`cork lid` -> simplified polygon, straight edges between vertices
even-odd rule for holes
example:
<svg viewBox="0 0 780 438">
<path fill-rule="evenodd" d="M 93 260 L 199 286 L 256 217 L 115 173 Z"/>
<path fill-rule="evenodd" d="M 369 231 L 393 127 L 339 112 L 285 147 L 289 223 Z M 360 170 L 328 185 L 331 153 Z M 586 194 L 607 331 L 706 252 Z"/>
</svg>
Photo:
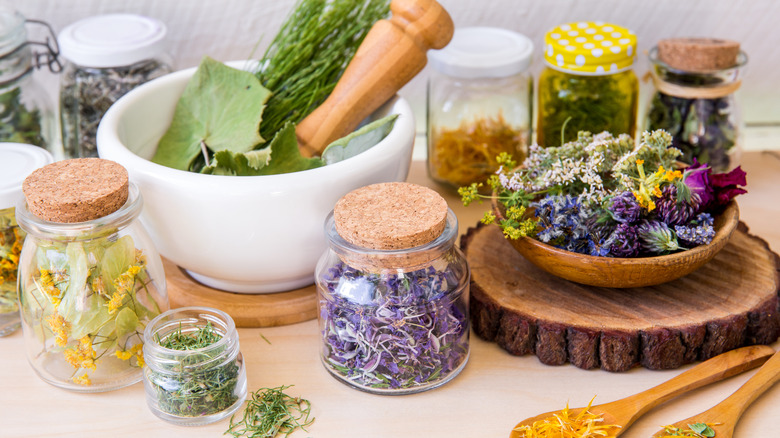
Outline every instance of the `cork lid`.
<svg viewBox="0 0 780 438">
<path fill-rule="evenodd" d="M 47 221 L 62 223 L 74 223 L 92 220 L 103 217 L 116 211 L 124 205 L 128 197 L 128 174 L 125 168 L 112 161 L 96 158 L 81 158 L 56 162 L 36 170 L 24 180 L 23 190 L 30 212 L 36 216 Z"/>
<path fill-rule="evenodd" d="M 372 184 L 350 192 L 339 200 L 334 209 L 335 228 L 341 237 L 352 244 L 376 250 L 393 250 L 411 248 L 430 242 L 440 235 L 445 228 L 448 209 L 446 201 L 436 192 L 428 188 L 405 182 Z"/>
<path fill-rule="evenodd" d="M 737 65 L 737 57 L 740 51 L 740 43 L 733 41 L 708 38 L 674 38 L 658 41 L 658 56 L 660 60 L 675 69 L 693 72 L 704 72 L 729 68 Z"/>
</svg>

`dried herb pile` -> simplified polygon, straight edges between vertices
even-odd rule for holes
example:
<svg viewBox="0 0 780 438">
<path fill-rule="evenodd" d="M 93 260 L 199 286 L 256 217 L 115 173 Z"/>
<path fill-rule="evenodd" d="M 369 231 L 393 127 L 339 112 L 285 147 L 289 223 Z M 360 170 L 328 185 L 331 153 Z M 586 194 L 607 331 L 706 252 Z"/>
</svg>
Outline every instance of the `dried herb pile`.
<svg viewBox="0 0 780 438">
<path fill-rule="evenodd" d="M 576 414 L 569 409 L 568 405 L 558 413 L 537 421 L 530 425 L 521 426 L 514 429 L 521 438 L 557 438 L 561 437 L 580 438 L 615 438 L 622 426 L 611 424 L 605 424 L 602 414 L 595 414 L 590 411 L 593 400 L 586 407 Z"/>
<path fill-rule="evenodd" d="M 716 437 L 716 434 L 711 427 L 717 424 L 697 423 L 689 424 L 687 428 L 682 428 L 674 426 L 665 426 L 664 429 L 665 435 L 661 438 L 679 436 L 701 438 L 711 438 Z"/>
<path fill-rule="evenodd" d="M 146 377 L 157 397 L 157 406 L 163 413 L 183 417 L 194 417 L 212 415 L 223 411 L 234 405 L 238 399 L 236 392 L 240 367 L 236 358 L 229 359 L 226 348 L 214 349 L 206 349 L 222 339 L 222 335 L 215 331 L 210 322 L 194 331 L 184 332 L 180 328 L 162 339 L 155 339 L 161 347 L 178 351 L 192 351 L 191 354 L 175 356 L 179 360 L 167 360 L 159 362 L 156 367 L 147 370 Z M 158 370 L 157 366 L 165 371 Z"/>
<path fill-rule="evenodd" d="M 321 281 L 327 288 L 329 297 L 320 296 L 320 325 L 323 340 L 322 359 L 327 368 L 348 383 L 367 388 L 386 389 L 408 389 L 445 379 L 460 368 L 468 356 L 468 336 L 467 305 L 463 290 L 455 290 L 465 273 L 453 262 L 412 272 L 377 274 L 360 271 L 341 263 L 331 269 Z"/>
<path fill-rule="evenodd" d="M 41 122 L 42 116 L 37 108 L 30 109 L 21 101 L 21 88 L 16 87 L 4 92 L 0 93 L 0 142 L 11 142 L 36 145 L 42 147 L 48 146 L 42 134 L 42 127 Z"/>
<path fill-rule="evenodd" d="M 237 438 L 241 437 L 254 438 L 271 438 L 279 436 L 288 436 L 299 429 L 307 432 L 306 428 L 316 420 L 311 415 L 311 405 L 309 401 L 298 397 L 290 396 L 284 392 L 291 386 L 281 386 L 274 388 L 262 388 L 252 393 L 242 418 L 231 417 L 229 428 L 225 433 Z"/>
</svg>

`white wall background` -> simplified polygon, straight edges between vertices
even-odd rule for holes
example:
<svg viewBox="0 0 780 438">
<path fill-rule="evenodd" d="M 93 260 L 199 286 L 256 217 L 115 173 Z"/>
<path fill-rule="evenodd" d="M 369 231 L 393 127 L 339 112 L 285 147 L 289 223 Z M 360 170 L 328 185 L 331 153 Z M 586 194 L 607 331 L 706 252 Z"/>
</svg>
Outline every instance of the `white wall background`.
<svg viewBox="0 0 780 438">
<path fill-rule="evenodd" d="M 749 58 L 748 68 L 741 92 L 744 118 L 748 125 L 746 147 L 750 149 L 780 148 L 780 2 L 773 0 L 524 0 L 440 0 L 441 4 L 448 10 L 457 26 L 497 26 L 523 33 L 534 41 L 536 48 L 532 69 L 536 77 L 542 66 L 541 49 L 545 30 L 565 22 L 587 20 L 612 22 L 632 29 L 638 35 L 639 55 L 635 70 L 641 77 L 649 66 L 643 54 L 661 38 L 680 36 L 700 36 L 724 38 L 740 41 Z M 205 54 L 220 60 L 239 60 L 259 56 L 276 33 L 296 0 L 12 0 L 13 5 L 27 18 L 46 20 L 57 32 L 70 23 L 90 15 L 119 12 L 133 12 L 155 17 L 166 23 L 169 31 L 170 51 L 176 61 L 176 68 L 194 67 Z M 424 129 L 424 119 L 426 70 L 400 91 L 415 107 L 420 129 Z M 56 94 L 56 78 L 39 74 L 52 92 Z"/>
</svg>

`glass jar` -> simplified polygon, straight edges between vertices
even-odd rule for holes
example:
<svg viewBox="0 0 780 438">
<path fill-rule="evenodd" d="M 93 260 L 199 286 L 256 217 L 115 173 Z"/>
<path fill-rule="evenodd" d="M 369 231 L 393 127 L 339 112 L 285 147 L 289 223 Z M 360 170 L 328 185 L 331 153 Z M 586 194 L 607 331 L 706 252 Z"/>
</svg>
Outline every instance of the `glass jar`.
<svg viewBox="0 0 780 438">
<path fill-rule="evenodd" d="M 474 183 L 483 183 L 500 168 L 496 157 L 505 152 L 521 163 L 525 157 L 531 136 L 533 82 L 531 74 L 527 71 L 533 51 L 532 41 L 523 35 L 503 29 L 484 27 L 456 29 L 452 40 L 444 49 L 429 51 L 429 60 L 434 69 L 428 82 L 427 117 L 428 147 L 427 164 L 429 176 L 436 181 L 456 188 Z"/>
<path fill-rule="evenodd" d="M 25 18 L 12 7 L 8 2 L 0 1 L 0 142 L 9 142 L 35 145 L 47 149 L 57 160 L 62 158 L 61 147 L 56 135 L 53 106 L 43 88 L 34 77 L 34 55 L 28 40 Z"/>
<path fill-rule="evenodd" d="M 25 177 L 32 171 L 53 161 L 53 157 L 46 150 L 32 145 L 11 143 L 0 143 L 0 336 L 6 336 L 17 330 L 20 324 L 17 289 L 17 269 L 25 234 L 18 226 L 15 217 L 15 206 L 22 195 L 22 183 Z"/>
<path fill-rule="evenodd" d="M 158 417 L 177 425 L 202 425 L 214 422 L 232 415 L 243 403 L 247 394 L 246 372 L 243 357 L 240 351 L 239 338 L 233 319 L 227 314 L 219 310 L 205 307 L 184 307 L 170 310 L 158 316 L 149 323 L 144 332 L 144 356 L 146 363 L 144 370 L 144 383 L 148 407 Z"/>
<path fill-rule="evenodd" d="M 134 184 L 126 183 L 126 201 L 114 211 L 104 214 L 105 209 L 96 209 L 94 219 L 66 223 L 54 220 L 47 214 L 46 219 L 39 217 L 41 192 L 32 190 L 38 187 L 46 188 L 46 181 L 57 180 L 59 185 L 71 187 L 75 181 L 88 179 L 84 174 L 91 169 L 92 184 L 106 187 L 110 182 L 101 177 L 117 171 L 112 167 L 108 172 L 92 167 L 77 168 L 68 164 L 85 159 L 109 163 L 121 169 L 117 163 L 92 158 L 56 162 L 34 172 L 24 182 L 25 199 L 16 208 L 17 223 L 27 234 L 19 264 L 19 293 L 22 322 L 29 362 L 44 381 L 62 388 L 84 392 L 106 391 L 134 384 L 141 380 L 141 369 L 144 365 L 143 348 L 143 330 L 150 321 L 168 308 L 165 277 L 161 258 L 138 218 L 142 208 L 141 194 Z M 58 214 L 64 214 L 69 204 L 63 203 L 51 208 Z M 83 198 L 77 198 L 77 206 L 96 205 Z M 82 195 L 84 186 L 77 186 L 70 191 Z M 35 215 L 31 210 L 31 205 L 35 206 Z M 49 198 L 46 205 L 52 205 Z"/>
<path fill-rule="evenodd" d="M 329 248 L 318 262 L 315 277 L 318 294 L 318 318 L 321 337 L 321 360 L 326 369 L 339 380 L 355 388 L 378 394 L 407 394 L 434 388 L 452 379 L 464 368 L 469 355 L 469 312 L 468 299 L 470 272 L 464 256 L 454 244 L 458 231 L 457 220 L 442 198 L 441 230 L 425 233 L 428 238 L 411 243 L 400 238 L 389 239 L 400 243 L 393 249 L 383 249 L 374 244 L 353 238 L 358 234 L 365 236 L 383 236 L 373 225 L 380 224 L 391 232 L 404 227 L 405 218 L 412 218 L 418 223 L 424 223 L 414 211 L 414 203 L 419 201 L 418 206 L 431 204 L 405 189 L 408 183 L 391 183 L 369 186 L 352 192 L 343 198 L 326 220 L 325 227 Z M 363 221 L 367 216 L 360 213 L 345 213 L 343 206 L 366 192 L 370 195 L 357 202 L 379 221 Z M 350 224 L 357 226 L 350 232 Z"/>
<path fill-rule="evenodd" d="M 627 134 L 633 138 L 636 132 L 638 96 L 638 79 L 631 68 L 634 60 L 636 47 L 636 37 L 630 30 L 611 24 L 588 22 L 579 22 L 560 25 L 545 34 L 545 68 L 539 76 L 537 131 L 535 140 L 541 147 L 556 146 L 577 139 L 578 131 L 588 131 L 594 134 L 607 131 L 614 135 Z"/>
<path fill-rule="evenodd" d="M 672 145 L 682 151 L 680 161 L 691 164 L 695 158 L 700 163 L 707 163 L 716 172 L 725 172 L 737 166 L 741 151 L 743 125 L 737 93 L 747 62 L 746 53 L 737 50 L 725 67 L 696 71 L 672 67 L 660 58 L 658 47 L 654 47 L 648 55 L 652 65 L 651 71 L 654 87 L 646 117 L 646 130 L 664 129 L 672 135 Z M 689 60 L 696 59 L 691 52 Z"/>
<path fill-rule="evenodd" d="M 166 26 L 161 22 L 152 18 L 131 14 L 111 14 L 86 18 L 70 25 L 59 33 L 58 41 L 63 57 L 67 60 L 60 86 L 60 110 L 63 146 L 69 157 L 97 157 L 96 134 L 100 120 L 111 105 L 130 90 L 148 81 L 172 72 L 170 58 L 164 53 L 165 47 Z"/>
</svg>

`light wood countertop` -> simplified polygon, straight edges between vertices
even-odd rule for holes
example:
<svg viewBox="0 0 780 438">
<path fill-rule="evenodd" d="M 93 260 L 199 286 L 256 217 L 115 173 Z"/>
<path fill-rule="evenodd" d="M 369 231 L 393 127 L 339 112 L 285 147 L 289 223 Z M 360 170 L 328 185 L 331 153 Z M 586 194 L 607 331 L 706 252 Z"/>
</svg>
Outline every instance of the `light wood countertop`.
<svg viewBox="0 0 780 438">
<path fill-rule="evenodd" d="M 584 406 L 596 395 L 596 403 L 605 403 L 652 387 L 690 367 L 665 371 L 651 371 L 640 368 L 617 374 L 598 370 L 583 370 L 570 365 L 552 367 L 541 364 L 535 356 L 516 357 L 472 334 L 470 359 L 462 373 L 444 386 L 420 394 L 401 396 L 372 395 L 348 387 L 330 376 L 318 360 L 319 339 L 316 320 L 282 327 L 239 330 L 241 347 L 247 366 L 249 390 L 293 384 L 288 393 L 310 399 L 315 420 L 307 432 L 298 431 L 292 436 L 324 438 L 372 437 L 471 438 L 508 437 L 513 426 L 522 419 L 565 406 Z M 0 339 L 0 437 L 119 437 L 132 436 L 155 437 L 221 437 L 227 428 L 228 420 L 201 427 L 181 427 L 168 424 L 154 416 L 147 407 L 142 383 L 108 393 L 78 394 L 50 386 L 37 376 L 26 360 L 22 332 Z M 752 152 L 743 155 L 742 164 L 748 175 L 748 194 L 739 198 L 741 217 L 754 234 L 766 240 L 775 253 L 780 250 L 780 155 L 770 152 Z M 715 405 L 742 385 L 755 371 L 749 372 L 692 392 L 650 411 L 621 436 L 628 438 L 646 438 L 662 426 L 688 417 Z M 736 429 L 735 438 L 778 437 L 776 421 L 780 416 L 780 389 L 779 385 L 770 389 L 747 409 Z M 459 218 L 461 231 L 476 224 L 488 204 L 463 207 L 455 194 L 435 185 L 426 176 L 424 162 L 414 161 L 409 181 L 431 186 L 443 193 Z"/>
</svg>

